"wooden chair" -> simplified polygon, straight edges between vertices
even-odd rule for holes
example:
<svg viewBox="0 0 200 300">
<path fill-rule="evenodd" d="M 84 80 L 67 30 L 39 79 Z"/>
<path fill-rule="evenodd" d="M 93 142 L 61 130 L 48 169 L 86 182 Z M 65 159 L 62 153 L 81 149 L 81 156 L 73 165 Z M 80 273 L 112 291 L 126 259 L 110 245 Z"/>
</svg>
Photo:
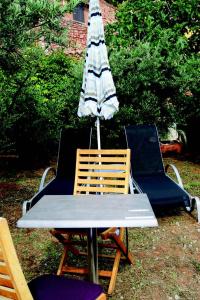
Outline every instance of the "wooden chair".
<svg viewBox="0 0 200 300">
<path fill-rule="evenodd" d="M 105 300 L 106 298 L 105 294 L 103 294 L 102 289 L 99 285 L 93 284 L 89 282 L 85 282 L 80 280 L 70 279 L 63 276 L 51 275 L 43 275 L 31 281 L 28 286 L 19 263 L 7 222 L 5 218 L 0 218 L 0 299 L 28 300 L 65 300 L 69 299 L 78 300 L 85 300 L 92 299 Z"/>
<path fill-rule="evenodd" d="M 129 190 L 130 155 L 130 149 L 120 150 L 88 150 L 78 149 L 77 151 L 75 179 L 74 190 L 74 194 L 95 194 L 99 193 L 114 194 L 128 194 Z M 122 255 L 131 264 L 133 264 L 133 259 L 123 242 L 125 228 L 110 228 L 106 229 L 104 228 L 97 231 L 103 240 L 112 239 L 112 244 L 100 245 L 109 248 L 114 248 L 116 252 L 114 256 L 106 255 L 101 255 L 101 256 L 114 259 L 113 267 L 111 271 L 99 270 L 99 276 L 111 278 L 110 279 L 108 294 L 112 293 L 114 289 L 119 265 Z M 69 251 L 70 251 L 78 255 L 82 254 L 78 250 L 74 251 L 71 246 L 73 244 L 72 240 L 75 235 L 84 235 L 87 233 L 81 229 L 75 230 L 69 230 L 67 235 L 66 229 L 64 229 L 62 238 L 57 235 L 58 239 L 64 244 L 64 251 L 62 256 L 57 274 L 72 273 L 87 274 L 88 270 L 87 268 L 73 267 L 69 265 L 68 259 Z M 56 236 L 56 231 L 54 231 L 54 236 Z"/>
</svg>

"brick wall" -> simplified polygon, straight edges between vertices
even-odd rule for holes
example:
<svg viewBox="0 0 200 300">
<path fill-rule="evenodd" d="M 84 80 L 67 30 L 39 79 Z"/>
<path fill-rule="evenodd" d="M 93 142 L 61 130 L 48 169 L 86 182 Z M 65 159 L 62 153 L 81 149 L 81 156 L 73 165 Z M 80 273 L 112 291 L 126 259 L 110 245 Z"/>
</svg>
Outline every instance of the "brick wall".
<svg viewBox="0 0 200 300">
<path fill-rule="evenodd" d="M 69 37 L 69 48 L 65 51 L 69 54 L 72 54 L 79 55 L 83 52 L 86 47 L 87 34 L 87 30 L 88 16 L 89 6 L 85 4 L 84 11 L 84 17 L 85 21 L 84 23 L 78 22 L 73 20 L 73 14 L 67 14 L 64 19 L 63 21 L 63 25 L 70 25 L 69 28 L 68 39 Z M 109 4 L 104 0 L 99 0 L 104 24 L 111 23 L 115 20 L 115 7 Z"/>
</svg>

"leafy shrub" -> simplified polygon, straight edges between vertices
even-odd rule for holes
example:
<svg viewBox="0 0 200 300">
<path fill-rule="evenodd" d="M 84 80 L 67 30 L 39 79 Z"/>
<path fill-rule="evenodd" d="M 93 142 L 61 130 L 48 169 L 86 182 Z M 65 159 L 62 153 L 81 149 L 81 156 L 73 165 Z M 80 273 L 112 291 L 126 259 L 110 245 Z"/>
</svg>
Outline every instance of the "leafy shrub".
<svg viewBox="0 0 200 300">
<path fill-rule="evenodd" d="M 199 98 L 199 47 L 198 38 L 199 34 L 198 21 L 198 1 L 182 1 L 178 0 L 169 2 L 164 1 L 142 0 L 133 1 L 128 0 L 123 2 L 118 7 L 115 23 L 107 26 L 107 43 L 109 47 L 109 54 L 112 71 L 113 73 L 121 108 L 118 114 L 121 124 L 146 123 L 156 123 L 160 129 L 165 130 L 172 124 L 176 123 L 179 129 L 183 129 L 191 136 L 191 127 L 200 125 Z M 196 136 L 196 132 L 192 135 Z"/>
<path fill-rule="evenodd" d="M 60 128 L 64 126 L 76 127 L 77 121 L 77 109 L 81 85 L 82 75 L 82 64 L 74 59 L 67 56 L 61 51 L 55 52 L 49 55 L 45 55 L 41 49 L 27 49 L 27 65 L 13 76 L 9 76 L 1 71 L 1 90 L 4 92 L 0 94 L 1 131 L 0 129 L 1 151 L 14 149 L 20 157 L 26 164 L 34 159 L 48 158 L 48 152 L 51 152 L 53 144 L 58 137 Z"/>
</svg>

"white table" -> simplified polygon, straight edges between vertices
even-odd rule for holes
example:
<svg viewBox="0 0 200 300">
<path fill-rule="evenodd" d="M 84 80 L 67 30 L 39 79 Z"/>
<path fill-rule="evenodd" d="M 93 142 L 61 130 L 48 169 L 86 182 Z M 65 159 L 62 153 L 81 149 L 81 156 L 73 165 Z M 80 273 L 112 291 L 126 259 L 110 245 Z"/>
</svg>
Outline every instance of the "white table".
<svg viewBox="0 0 200 300">
<path fill-rule="evenodd" d="M 90 275 L 91 281 L 98 282 L 98 266 L 96 240 L 96 228 L 109 227 L 151 227 L 158 226 L 158 224 L 146 194 L 142 194 L 116 195 L 48 195 L 44 196 L 17 222 L 17 226 L 23 228 L 88 228 L 88 251 Z"/>
</svg>

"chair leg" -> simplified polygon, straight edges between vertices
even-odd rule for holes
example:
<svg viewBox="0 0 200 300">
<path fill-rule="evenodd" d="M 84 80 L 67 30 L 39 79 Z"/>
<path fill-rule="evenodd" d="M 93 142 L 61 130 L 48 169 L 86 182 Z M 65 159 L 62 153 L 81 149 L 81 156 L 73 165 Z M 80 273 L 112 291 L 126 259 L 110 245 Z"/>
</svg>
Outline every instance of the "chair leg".
<svg viewBox="0 0 200 300">
<path fill-rule="evenodd" d="M 134 261 L 130 253 L 127 253 L 127 250 L 125 246 L 124 245 L 123 240 L 124 236 L 125 228 L 120 228 L 120 234 L 118 235 L 114 233 L 111 234 L 110 238 L 113 239 L 118 247 L 115 257 L 113 266 L 112 273 L 109 285 L 108 291 L 108 295 L 111 295 L 115 287 L 118 270 L 121 257 L 122 254 L 122 252 L 130 264 L 134 264 Z"/>
<path fill-rule="evenodd" d="M 108 295 L 111 295 L 113 292 L 115 287 L 117 276 L 119 266 L 121 255 L 121 251 L 118 249 L 117 249 L 115 257 L 112 271 L 110 280 L 109 285 L 108 291 Z"/>
<path fill-rule="evenodd" d="M 68 247 L 66 246 L 65 245 L 64 250 L 61 258 L 57 272 L 57 275 L 62 275 L 63 273 L 62 268 L 63 270 L 63 266 L 65 265 L 67 259 L 68 249 L 65 249 Z"/>
<path fill-rule="evenodd" d="M 70 251 L 75 255 L 79 255 L 79 253 L 80 253 L 78 249 L 77 249 L 71 244 L 72 236 L 73 235 L 69 234 L 67 240 L 65 240 L 63 239 L 62 243 L 64 244 L 64 248 L 63 253 L 61 257 L 61 258 L 57 272 L 57 275 L 63 275 L 61 274 L 65 273 L 64 268 L 65 268 L 65 264 L 66 264 L 69 252 Z"/>
<path fill-rule="evenodd" d="M 123 241 L 125 230 L 125 228 L 120 228 L 120 234 L 118 235 L 116 234 L 116 230 L 112 230 L 107 232 L 106 231 L 101 234 L 103 235 L 101 235 L 103 239 L 108 239 L 108 238 L 114 241 L 115 244 L 121 251 L 126 258 L 129 263 L 134 265 L 134 260 L 130 252 L 127 253 L 127 249 L 124 244 Z"/>
<path fill-rule="evenodd" d="M 115 234 L 116 235 L 112 235 L 111 237 L 115 242 L 119 248 L 120 250 L 126 258 L 129 263 L 133 265 L 134 265 L 134 259 L 129 251 L 127 254 L 127 249 L 122 241 L 122 239 L 118 236 Z"/>
</svg>

